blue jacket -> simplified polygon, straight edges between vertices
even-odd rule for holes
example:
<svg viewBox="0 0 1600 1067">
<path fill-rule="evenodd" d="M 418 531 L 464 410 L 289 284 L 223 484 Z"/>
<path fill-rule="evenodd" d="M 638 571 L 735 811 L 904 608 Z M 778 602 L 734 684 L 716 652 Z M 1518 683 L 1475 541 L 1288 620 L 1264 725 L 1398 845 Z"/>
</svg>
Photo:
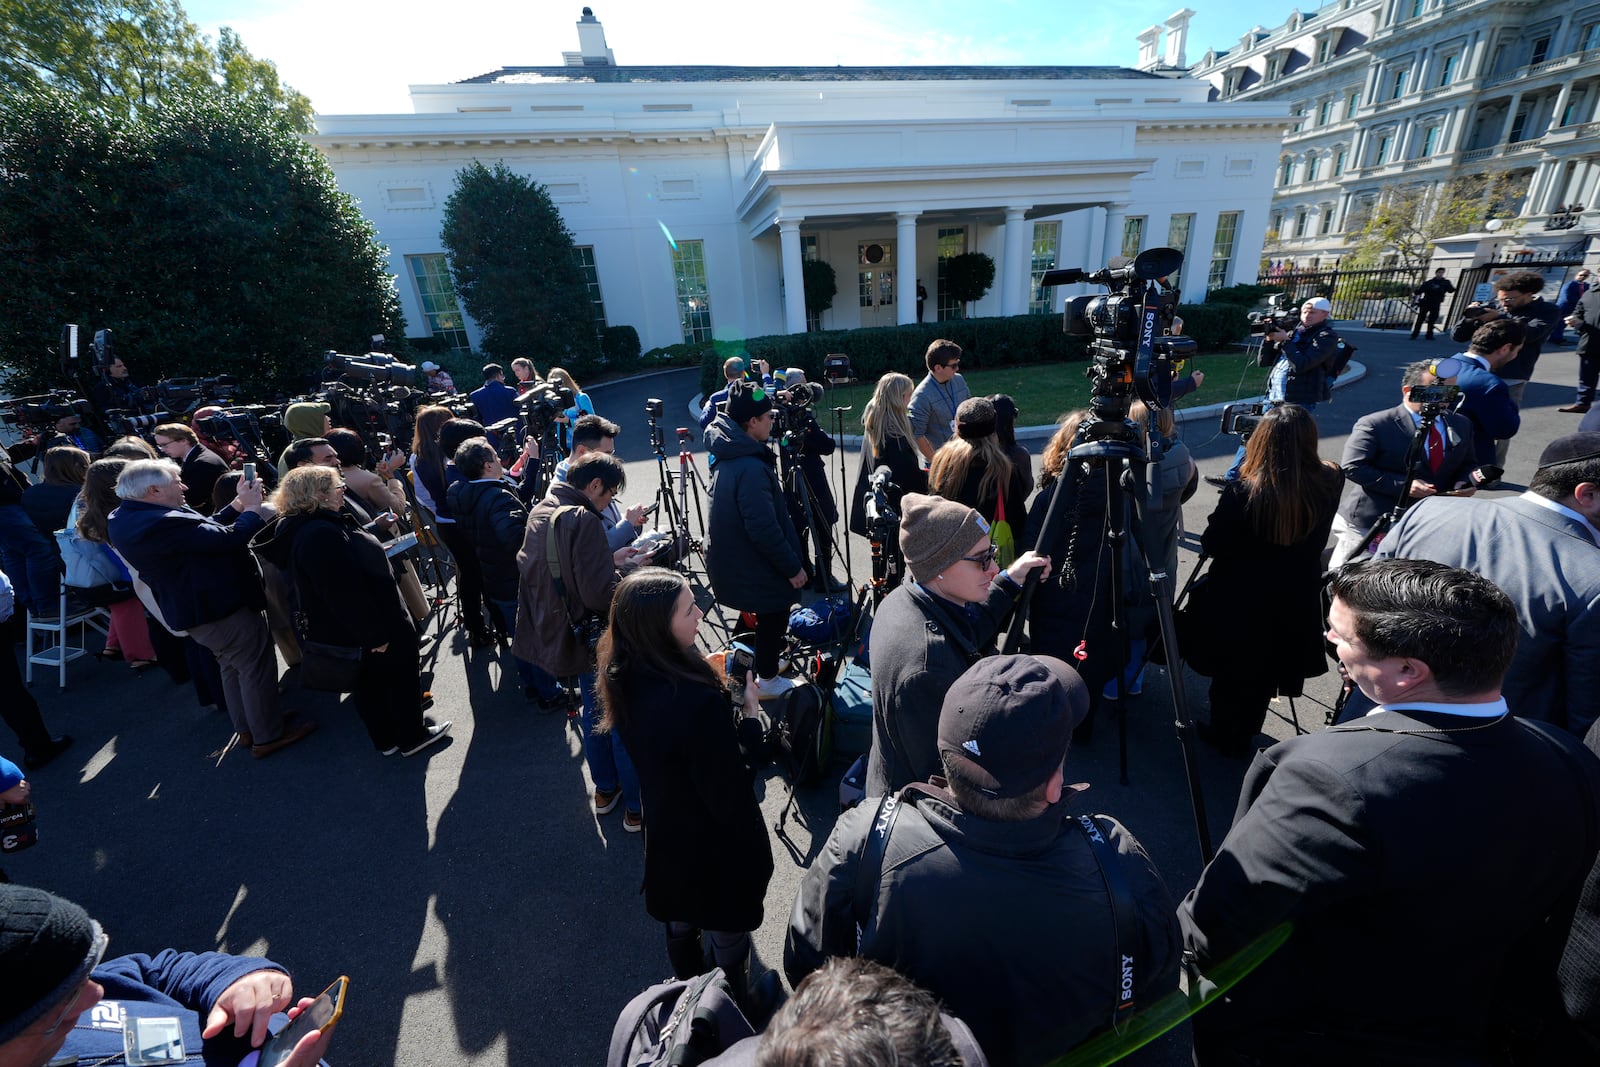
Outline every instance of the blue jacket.
<svg viewBox="0 0 1600 1067">
<path fill-rule="evenodd" d="M 61 1052 L 76 1056 L 81 1064 L 97 1063 L 123 1050 L 123 1024 L 129 1017 L 176 1017 L 180 1021 L 187 1061 L 223 1067 L 235 1067 L 249 1050 L 248 1040 L 234 1037 L 231 1026 L 210 1041 L 201 1041 L 204 1017 L 225 989 L 247 974 L 262 970 L 283 971 L 279 966 L 264 959 L 216 953 L 182 953 L 169 949 L 155 956 L 136 954 L 106 960 L 93 972 L 92 979 L 105 988 L 105 999 L 79 1017 Z M 272 1030 L 280 1029 L 287 1016 L 276 1015 Z"/>
<path fill-rule="evenodd" d="M 477 410 L 480 422 L 487 427 L 508 418 L 516 417 L 515 400 L 518 392 L 501 381 L 486 381 L 483 386 L 470 393 L 470 398 Z"/>
<path fill-rule="evenodd" d="M 122 503 L 109 517 L 108 530 L 110 541 L 152 590 L 168 626 L 185 631 L 195 625 L 218 621 L 242 608 L 265 607 L 260 576 L 248 547 L 252 536 L 266 523 L 254 512 L 243 513 L 229 526 L 186 508 L 174 509 L 155 503 L 133 500 Z"/>
<path fill-rule="evenodd" d="M 1467 417 L 1473 426 L 1473 444 L 1476 464 L 1494 464 L 1497 440 L 1513 437 L 1520 428 L 1520 415 L 1503 380 L 1471 358 L 1462 358 L 1462 368 L 1455 380 L 1463 395 L 1459 413 Z"/>
</svg>

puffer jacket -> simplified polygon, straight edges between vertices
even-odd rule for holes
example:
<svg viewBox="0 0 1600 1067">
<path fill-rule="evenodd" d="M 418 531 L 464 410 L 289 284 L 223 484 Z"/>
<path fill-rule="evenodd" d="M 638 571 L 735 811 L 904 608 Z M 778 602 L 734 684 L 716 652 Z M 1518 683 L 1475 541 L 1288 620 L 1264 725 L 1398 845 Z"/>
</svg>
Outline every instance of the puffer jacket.
<svg viewBox="0 0 1600 1067">
<path fill-rule="evenodd" d="M 764 443 L 757 442 L 725 413 L 718 413 L 705 432 L 706 447 L 716 459 L 710 482 L 711 505 L 706 554 L 710 582 L 719 602 L 739 610 L 761 613 L 787 610 L 800 596 L 788 580 L 803 568 L 799 537 L 791 520 L 776 469 L 776 457 Z"/>
</svg>

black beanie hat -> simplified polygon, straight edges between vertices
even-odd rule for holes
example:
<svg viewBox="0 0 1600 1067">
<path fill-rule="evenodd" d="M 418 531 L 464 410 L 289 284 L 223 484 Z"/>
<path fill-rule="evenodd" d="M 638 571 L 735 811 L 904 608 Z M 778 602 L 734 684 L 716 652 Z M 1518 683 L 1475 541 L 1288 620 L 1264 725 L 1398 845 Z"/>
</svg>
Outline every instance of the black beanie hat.
<svg viewBox="0 0 1600 1067">
<path fill-rule="evenodd" d="M 107 940 L 99 925 L 80 906 L 39 889 L 10 884 L 0 885 L 0 1045 L 13 1039 L 54 1008 L 59 1010 L 100 961 Z"/>
<path fill-rule="evenodd" d="M 772 401 L 763 385 L 745 380 L 731 382 L 725 411 L 733 422 L 742 425 L 772 409 Z"/>
</svg>

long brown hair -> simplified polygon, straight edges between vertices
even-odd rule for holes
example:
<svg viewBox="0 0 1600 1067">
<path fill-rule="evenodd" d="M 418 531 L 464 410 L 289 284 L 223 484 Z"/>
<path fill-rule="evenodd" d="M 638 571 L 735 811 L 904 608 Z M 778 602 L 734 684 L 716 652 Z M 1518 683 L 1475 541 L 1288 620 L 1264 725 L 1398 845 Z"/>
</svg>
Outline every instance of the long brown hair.
<svg viewBox="0 0 1600 1067">
<path fill-rule="evenodd" d="M 1041 489 L 1050 485 L 1060 476 L 1066 464 L 1068 453 L 1081 423 L 1088 413 L 1087 409 L 1078 409 L 1062 415 L 1058 422 L 1058 429 L 1047 444 L 1042 456 L 1042 471 L 1039 485 Z"/>
<path fill-rule="evenodd" d="M 625 696 L 625 677 L 631 672 L 639 671 L 666 677 L 670 682 L 715 687 L 720 683 L 711 669 L 694 651 L 680 647 L 672 635 L 671 625 L 678 598 L 688 584 L 676 572 L 660 567 L 645 567 L 634 572 L 620 581 L 613 598 L 608 626 L 597 647 L 597 689 L 602 714 L 599 729 L 610 730 L 627 723 L 640 709 L 630 707 Z"/>
<path fill-rule="evenodd" d="M 114 489 L 123 470 L 132 461 L 119 458 L 97 460 L 88 467 L 79 499 L 80 505 L 76 527 L 80 537 L 102 543 L 108 543 L 107 524 L 109 514 L 123 502 Z"/>
<path fill-rule="evenodd" d="M 1310 412 L 1298 404 L 1279 404 L 1264 415 L 1248 441 L 1239 479 L 1247 490 L 1247 506 L 1256 533 L 1277 545 L 1291 545 L 1312 534 L 1337 479 L 1338 467 L 1318 457 L 1318 428 Z"/>
<path fill-rule="evenodd" d="M 980 457 L 985 465 L 978 489 L 979 498 L 998 500 L 1010 486 L 1013 466 L 1010 458 L 1001 446 L 996 433 L 991 432 L 975 440 L 957 436 L 949 440 L 936 451 L 928 471 L 929 492 L 954 501 L 964 486 L 972 464 Z"/>
</svg>

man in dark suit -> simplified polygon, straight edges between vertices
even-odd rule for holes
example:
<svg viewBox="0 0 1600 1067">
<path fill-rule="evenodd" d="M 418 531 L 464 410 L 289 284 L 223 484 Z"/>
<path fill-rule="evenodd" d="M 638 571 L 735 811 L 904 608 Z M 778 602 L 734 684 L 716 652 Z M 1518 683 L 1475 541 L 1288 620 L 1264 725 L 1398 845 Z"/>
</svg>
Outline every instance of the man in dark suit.
<svg viewBox="0 0 1600 1067">
<path fill-rule="evenodd" d="M 1559 1011 L 1555 973 L 1580 887 L 1600 844 L 1600 762 L 1573 737 L 1512 714 L 1499 684 L 1517 645 L 1517 612 L 1507 596 L 1480 575 L 1423 560 L 1383 560 L 1344 569 L 1333 581 L 1329 633 L 1344 671 L 1379 707 L 1364 719 L 1286 741 L 1258 754 L 1245 779 L 1233 827 L 1178 914 L 1201 971 L 1214 978 L 1286 934 L 1287 940 L 1193 1022 L 1197 1065 L 1404 1063 L 1412 1067 L 1546 1061 L 1520 1056 Z"/>
<path fill-rule="evenodd" d="M 1348 560 L 1372 525 L 1396 506 L 1411 474 L 1406 504 L 1441 492 L 1471 495 L 1470 472 L 1473 466 L 1472 426 L 1465 417 L 1451 413 L 1438 414 L 1424 432 L 1423 403 L 1411 397 L 1434 385 L 1454 385 L 1454 379 L 1439 380 L 1429 360 L 1410 364 L 1403 373 L 1401 405 L 1364 416 L 1355 423 L 1341 459 L 1347 482 L 1333 528 L 1337 541 L 1328 566 L 1336 568 Z M 1422 438 L 1418 452 L 1414 457 L 1410 449 L 1420 434 Z"/>
<path fill-rule="evenodd" d="M 1591 287 L 1590 282 L 1591 274 L 1587 268 L 1578 271 L 1573 278 L 1563 285 L 1556 303 L 1557 308 L 1564 317 L 1571 316 L 1583 296 Z M 1558 320 L 1547 339 L 1547 344 L 1567 344 L 1564 333 L 1567 324 L 1564 320 Z"/>
<path fill-rule="evenodd" d="M 212 490 L 218 479 L 229 470 L 227 463 L 214 452 L 200 444 L 194 431 L 186 425 L 174 423 L 156 426 L 152 434 L 157 450 L 180 464 L 180 479 L 185 487 L 184 497 L 187 504 L 203 514 L 211 513 Z"/>
<path fill-rule="evenodd" d="M 1564 322 L 1573 327 L 1577 337 L 1575 351 L 1579 359 L 1579 380 L 1574 404 L 1557 409 L 1565 413 L 1585 413 L 1589 411 L 1595 398 L 1597 384 L 1600 380 L 1600 287 L 1586 290 Z"/>
<path fill-rule="evenodd" d="M 1520 427 L 1520 413 L 1505 382 L 1499 376 L 1499 370 L 1516 357 L 1525 337 L 1525 331 L 1519 323 L 1507 320 L 1497 320 L 1480 327 L 1473 333 L 1468 350 L 1459 356 L 1462 365 L 1455 382 L 1462 391 L 1462 400 L 1458 412 L 1472 423 L 1475 460 L 1479 466 L 1498 465 L 1496 441 L 1516 435 Z M 1492 482 L 1483 487 L 1493 488 Z"/>
<path fill-rule="evenodd" d="M 1442 304 L 1445 296 L 1455 291 L 1455 286 L 1445 277 L 1446 271 L 1443 267 L 1437 268 L 1432 278 L 1422 283 L 1414 293 L 1417 314 L 1414 322 L 1411 338 L 1415 341 L 1425 327 L 1427 340 L 1432 340 Z"/>
<path fill-rule="evenodd" d="M 504 382 L 504 370 L 499 364 L 491 363 L 483 367 L 484 385 L 470 393 L 470 398 L 478 413 L 478 421 L 488 427 L 517 415 L 515 405 L 518 392 Z"/>
<path fill-rule="evenodd" d="M 1580 737 L 1600 715 L 1600 529 L 1600 433 L 1577 433 L 1555 440 L 1544 450 L 1528 491 L 1516 498 L 1479 501 L 1435 498 L 1413 506 L 1379 547 L 1378 556 L 1432 560 L 1480 573 L 1506 592 L 1516 607 L 1522 632 L 1503 690 L 1517 715 L 1562 726 Z"/>
<path fill-rule="evenodd" d="M 143 460 L 130 463 L 120 474 L 116 489 L 122 504 L 109 516 L 108 531 L 112 545 L 152 590 L 168 628 L 183 631 L 214 654 L 220 666 L 228 711 L 241 744 L 250 746 L 255 758 L 264 758 L 315 731 L 315 721 L 290 726 L 278 705 L 277 664 L 262 609 L 265 602 L 260 580 L 248 547 L 251 536 L 264 525 L 261 481 L 240 484 L 235 504 L 238 516 L 230 526 L 205 517 L 184 506 L 184 488 L 176 467 L 168 460 Z"/>
</svg>

